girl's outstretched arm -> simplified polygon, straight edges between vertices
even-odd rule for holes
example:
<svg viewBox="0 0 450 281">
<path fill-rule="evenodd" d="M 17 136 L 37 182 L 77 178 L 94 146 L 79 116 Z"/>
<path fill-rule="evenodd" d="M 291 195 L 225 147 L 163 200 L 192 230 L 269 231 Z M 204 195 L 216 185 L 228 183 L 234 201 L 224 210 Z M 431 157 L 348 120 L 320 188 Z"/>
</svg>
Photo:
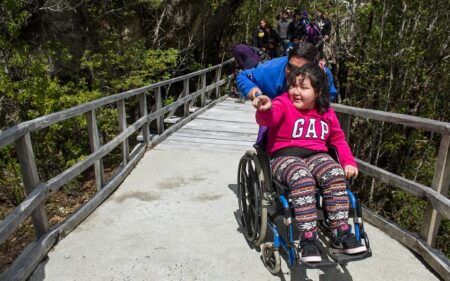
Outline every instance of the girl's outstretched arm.
<svg viewBox="0 0 450 281">
<path fill-rule="evenodd" d="M 257 109 L 256 114 L 256 120 L 259 125 L 271 127 L 276 126 L 280 122 L 284 115 L 285 108 L 281 101 L 280 102 L 279 96 L 272 101 L 268 96 L 264 95 L 258 95 L 253 101 L 253 106 Z"/>
</svg>

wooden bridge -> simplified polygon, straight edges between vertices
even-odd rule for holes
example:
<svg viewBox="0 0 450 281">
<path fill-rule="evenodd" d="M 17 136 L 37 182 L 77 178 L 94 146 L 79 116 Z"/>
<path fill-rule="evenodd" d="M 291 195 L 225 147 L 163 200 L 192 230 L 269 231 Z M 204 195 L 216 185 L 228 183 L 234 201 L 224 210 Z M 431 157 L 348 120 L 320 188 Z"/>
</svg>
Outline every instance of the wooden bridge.
<svg viewBox="0 0 450 281">
<path fill-rule="evenodd" d="M 14 144 L 21 167 L 23 184 L 27 194 L 26 199 L 0 223 L 0 242 L 6 241 L 25 219 L 32 217 L 37 237 L 1 276 L 2 280 L 134 280 L 304 280 L 440 280 L 450 280 L 450 261 L 432 246 L 442 217 L 450 218 L 450 200 L 446 197 L 450 179 L 450 124 L 422 118 L 339 105 L 334 105 L 348 137 L 352 116 L 399 124 L 442 134 L 442 139 L 432 186 L 428 187 L 393 174 L 358 159 L 360 171 L 429 202 L 421 234 L 411 233 L 364 208 L 364 217 L 370 224 L 366 225 L 374 255 L 369 259 L 325 270 L 314 270 L 302 268 L 288 269 L 283 261 L 282 274 L 274 277 L 265 269 L 256 249 L 251 249 L 244 239 L 237 218 L 236 173 L 239 159 L 255 140 L 257 127 L 254 121 L 254 109 L 248 104 L 236 104 L 224 94 L 223 88 L 229 87 L 231 76 L 223 78 L 222 70 L 231 60 L 219 65 L 183 76 L 111 96 L 20 124 L 0 133 L 0 147 L 10 144 Z M 33 151 L 31 133 L 78 116 L 86 117 L 92 153 L 54 178 L 47 180 L 40 179 Z M 55 192 L 75 177 L 92 166 L 95 170 L 97 193 L 73 214 L 57 225 L 50 227 L 45 210 L 45 201 L 51 192 Z M 95 112 L 103 107 L 112 107 L 117 109 L 119 134 L 109 142 L 101 144 Z M 115 173 L 107 181 L 102 160 L 117 147 L 121 149 L 123 161 Z M 125 104 L 139 100 L 140 116 L 130 124 Z M 177 100 L 163 107 L 163 97 L 178 90 Z M 138 132 L 141 142 L 132 146 Z"/>
</svg>

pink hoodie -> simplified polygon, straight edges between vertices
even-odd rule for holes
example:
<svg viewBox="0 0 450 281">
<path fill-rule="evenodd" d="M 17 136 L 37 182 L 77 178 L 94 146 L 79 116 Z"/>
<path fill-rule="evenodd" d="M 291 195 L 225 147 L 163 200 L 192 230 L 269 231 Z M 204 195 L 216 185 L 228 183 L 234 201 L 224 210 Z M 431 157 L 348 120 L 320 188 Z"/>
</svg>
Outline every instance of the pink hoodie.
<svg viewBox="0 0 450 281">
<path fill-rule="evenodd" d="M 328 152 L 327 143 L 336 147 L 339 157 L 342 166 L 351 165 L 357 167 L 356 163 L 349 147 L 345 139 L 345 135 L 341 128 L 335 112 L 331 107 L 323 114 L 319 114 L 316 109 L 304 110 L 297 110 L 289 98 L 287 91 L 280 96 L 276 97 L 272 102 L 272 108 L 267 111 L 256 111 L 256 120 L 259 125 L 268 126 L 269 130 L 266 150 L 269 155 L 280 149 L 288 147 L 300 147 L 314 150 Z"/>
</svg>

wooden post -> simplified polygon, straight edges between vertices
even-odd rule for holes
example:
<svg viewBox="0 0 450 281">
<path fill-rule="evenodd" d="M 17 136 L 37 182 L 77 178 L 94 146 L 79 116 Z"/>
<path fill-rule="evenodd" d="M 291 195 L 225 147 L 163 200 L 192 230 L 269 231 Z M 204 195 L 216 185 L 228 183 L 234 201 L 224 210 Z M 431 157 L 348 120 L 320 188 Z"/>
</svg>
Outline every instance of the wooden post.
<svg viewBox="0 0 450 281">
<path fill-rule="evenodd" d="M 85 113 L 87 121 L 88 127 L 88 132 L 90 144 L 91 151 L 92 153 L 98 150 L 100 146 L 100 142 L 97 123 L 95 109 Z M 96 185 L 98 192 L 104 185 L 104 173 L 103 164 L 101 158 L 95 162 L 94 167 L 95 173 Z"/>
<path fill-rule="evenodd" d="M 189 82 L 189 78 L 188 78 L 183 81 L 183 96 L 185 97 L 189 95 L 190 93 L 189 86 L 190 88 Z M 189 115 L 189 111 L 190 103 L 188 102 L 187 101 L 184 105 L 184 117 L 188 116 Z"/>
<path fill-rule="evenodd" d="M 139 99 L 140 111 L 141 117 L 148 116 L 146 93 L 146 92 L 143 93 L 139 95 Z M 143 140 L 145 144 L 148 144 L 149 142 L 149 123 L 148 121 L 143 125 L 142 130 Z"/>
<path fill-rule="evenodd" d="M 159 86 L 156 91 L 156 101 L 155 99 L 156 107 L 156 111 L 162 108 L 162 100 L 161 89 Z M 157 121 L 157 130 L 159 135 L 161 135 L 164 131 L 164 117 L 165 116 L 161 115 L 156 119 Z"/>
<path fill-rule="evenodd" d="M 222 66 L 221 64 L 220 67 L 216 69 L 216 82 L 219 82 L 221 80 Z M 216 99 L 220 97 L 220 87 L 218 86 L 216 86 L 216 97 L 215 97 Z"/>
<path fill-rule="evenodd" d="M 440 147 L 436 164 L 436 168 L 431 187 L 442 195 L 447 196 L 449 188 L 450 182 L 450 135 L 443 135 L 441 140 Z M 441 215 L 435 211 L 430 203 L 431 202 L 427 202 L 427 207 L 424 216 L 424 221 L 421 232 L 422 237 L 426 240 L 429 245 L 434 247 L 436 242 L 436 236 L 437 236 L 441 220 Z"/>
<path fill-rule="evenodd" d="M 349 142 L 350 131 L 351 127 L 351 115 L 347 114 L 340 114 L 340 118 L 339 118 L 342 130 L 344 131 L 345 135 L 346 141 Z"/>
<path fill-rule="evenodd" d="M 21 169 L 21 174 L 24 187 L 27 195 L 31 193 L 39 184 L 40 182 L 33 150 L 31 140 L 30 134 L 26 133 L 25 135 L 16 140 L 16 148 L 17 154 Z M 48 231 L 49 227 L 48 219 L 47 218 L 44 204 L 40 204 L 32 213 L 31 217 L 36 231 L 36 235 L 38 238 L 44 235 Z"/>
<path fill-rule="evenodd" d="M 125 104 L 124 100 L 121 100 L 117 102 L 118 115 L 119 127 L 120 132 L 121 132 L 125 131 L 127 127 L 126 114 Z M 128 163 L 130 158 L 129 151 L 129 142 L 127 138 L 122 144 L 122 146 L 123 162 L 124 166 Z"/>
<path fill-rule="evenodd" d="M 200 85 L 202 93 L 201 96 L 201 107 L 204 107 L 206 104 L 206 73 L 202 73 L 200 77 L 201 80 Z"/>
</svg>

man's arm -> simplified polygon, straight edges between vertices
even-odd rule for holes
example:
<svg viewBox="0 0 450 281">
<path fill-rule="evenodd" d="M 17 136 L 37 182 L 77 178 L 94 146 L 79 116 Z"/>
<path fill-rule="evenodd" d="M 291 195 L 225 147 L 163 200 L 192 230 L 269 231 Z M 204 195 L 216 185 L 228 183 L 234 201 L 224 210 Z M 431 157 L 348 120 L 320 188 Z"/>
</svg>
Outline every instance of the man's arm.
<svg viewBox="0 0 450 281">
<path fill-rule="evenodd" d="M 255 81 L 253 81 L 254 74 L 253 73 L 253 69 L 248 69 L 250 70 L 241 71 L 236 78 L 236 83 L 238 88 L 242 94 L 252 101 L 255 97 L 256 93 L 260 92 L 261 93 L 262 93 L 261 89 L 256 85 Z"/>
</svg>

